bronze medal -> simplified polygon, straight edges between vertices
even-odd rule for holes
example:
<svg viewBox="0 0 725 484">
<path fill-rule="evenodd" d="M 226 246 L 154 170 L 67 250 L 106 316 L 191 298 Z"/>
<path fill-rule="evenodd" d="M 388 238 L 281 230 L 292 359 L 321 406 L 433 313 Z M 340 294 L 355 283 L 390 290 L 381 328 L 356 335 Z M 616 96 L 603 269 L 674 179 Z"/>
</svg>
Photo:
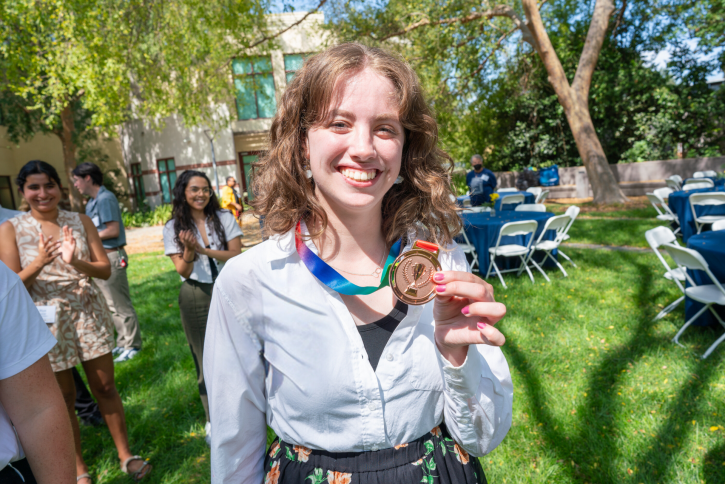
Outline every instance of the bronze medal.
<svg viewBox="0 0 725 484">
<path fill-rule="evenodd" d="M 411 250 L 400 255 L 393 263 L 389 272 L 389 283 L 396 297 L 403 302 L 410 305 L 422 305 L 432 300 L 435 296 L 434 290 L 436 285 L 433 280 L 433 275 L 442 269 L 437 258 L 440 249 L 437 245 L 424 241 L 418 240 L 413 245 Z"/>
</svg>

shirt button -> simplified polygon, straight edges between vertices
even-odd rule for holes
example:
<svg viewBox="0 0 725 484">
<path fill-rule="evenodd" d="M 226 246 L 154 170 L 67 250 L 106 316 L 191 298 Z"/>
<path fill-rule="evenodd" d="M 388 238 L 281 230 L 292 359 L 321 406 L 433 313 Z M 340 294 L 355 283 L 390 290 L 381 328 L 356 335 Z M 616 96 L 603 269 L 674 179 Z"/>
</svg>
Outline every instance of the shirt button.
<svg viewBox="0 0 725 484">
<path fill-rule="evenodd" d="M 374 411 L 376 408 L 376 404 L 373 402 L 372 402 L 368 404 L 368 408 L 370 411 Z"/>
<path fill-rule="evenodd" d="M 394 358 L 392 354 L 390 353 L 389 352 L 386 356 L 387 361 L 393 361 Z"/>
</svg>

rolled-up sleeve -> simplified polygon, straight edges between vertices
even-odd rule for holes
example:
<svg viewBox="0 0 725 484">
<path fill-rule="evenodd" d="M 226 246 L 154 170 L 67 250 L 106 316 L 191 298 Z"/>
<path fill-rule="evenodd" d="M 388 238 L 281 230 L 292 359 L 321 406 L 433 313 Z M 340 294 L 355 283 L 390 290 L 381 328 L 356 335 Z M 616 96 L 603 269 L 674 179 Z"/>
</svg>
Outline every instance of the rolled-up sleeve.
<svg viewBox="0 0 725 484">
<path fill-rule="evenodd" d="M 211 424 L 211 457 L 212 483 L 258 484 L 263 481 L 263 460 L 266 442 L 266 422 L 265 418 L 266 402 L 264 386 L 265 378 L 264 366 L 260 355 L 261 345 L 249 325 L 249 313 L 234 289 L 234 283 L 222 273 L 214 288 L 207 325 L 203 365 L 209 401 Z"/>
<path fill-rule="evenodd" d="M 512 422 L 513 388 L 509 367 L 500 348 L 486 345 L 470 345 L 466 359 L 460 367 L 455 367 L 436 350 L 444 381 L 444 416 L 446 425 L 452 436 L 466 451 L 477 457 L 488 454 L 501 443 L 509 430 Z M 450 266 L 452 270 L 471 272 L 464 253 L 458 247 L 452 247 Z"/>
<path fill-rule="evenodd" d="M 459 367 L 454 367 L 436 350 L 443 374 L 445 399 L 444 412 L 446 425 L 452 436 L 467 452 L 478 457 L 488 454 L 501 443 L 510 428 L 512 420 L 513 388 L 509 368 L 500 348 L 481 345 L 470 345 L 466 361 Z"/>
</svg>

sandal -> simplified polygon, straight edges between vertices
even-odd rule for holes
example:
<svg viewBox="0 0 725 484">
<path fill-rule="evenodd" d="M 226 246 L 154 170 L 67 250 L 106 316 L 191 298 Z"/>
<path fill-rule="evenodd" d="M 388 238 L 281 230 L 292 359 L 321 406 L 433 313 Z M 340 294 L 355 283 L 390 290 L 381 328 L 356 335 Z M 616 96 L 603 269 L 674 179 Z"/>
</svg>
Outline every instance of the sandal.
<svg viewBox="0 0 725 484">
<path fill-rule="evenodd" d="M 121 468 L 122 472 L 131 476 L 135 481 L 139 481 L 145 477 L 152 469 L 152 466 L 148 464 L 148 462 L 140 456 L 136 455 L 128 458 L 121 464 Z M 128 464 L 135 460 L 139 460 L 143 462 L 141 466 L 138 470 L 134 472 L 130 472 L 128 469 Z"/>
<path fill-rule="evenodd" d="M 88 478 L 87 479 L 92 482 L 92 478 L 89 473 L 85 473 L 77 477 L 77 482 L 78 482 L 82 479 Z"/>
</svg>

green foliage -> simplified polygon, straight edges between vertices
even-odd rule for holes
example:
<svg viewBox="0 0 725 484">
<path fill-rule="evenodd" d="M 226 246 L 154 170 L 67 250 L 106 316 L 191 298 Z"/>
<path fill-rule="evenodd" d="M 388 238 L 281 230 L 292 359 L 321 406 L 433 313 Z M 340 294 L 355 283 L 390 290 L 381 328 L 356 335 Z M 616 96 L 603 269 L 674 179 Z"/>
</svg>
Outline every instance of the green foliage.
<svg viewBox="0 0 725 484">
<path fill-rule="evenodd" d="M 172 205 L 168 204 L 160 205 L 153 209 L 148 208 L 149 207 L 145 200 L 144 203 L 140 210 L 133 213 L 124 207 L 122 213 L 123 223 L 126 228 L 135 227 L 144 227 L 162 225 L 166 223 L 171 218 L 172 210 Z"/>
<path fill-rule="evenodd" d="M 453 174 L 452 179 L 452 187 L 453 193 L 457 196 L 465 195 L 469 188 L 466 182 L 466 176 L 465 172 L 463 173 L 458 172 Z"/>
</svg>

